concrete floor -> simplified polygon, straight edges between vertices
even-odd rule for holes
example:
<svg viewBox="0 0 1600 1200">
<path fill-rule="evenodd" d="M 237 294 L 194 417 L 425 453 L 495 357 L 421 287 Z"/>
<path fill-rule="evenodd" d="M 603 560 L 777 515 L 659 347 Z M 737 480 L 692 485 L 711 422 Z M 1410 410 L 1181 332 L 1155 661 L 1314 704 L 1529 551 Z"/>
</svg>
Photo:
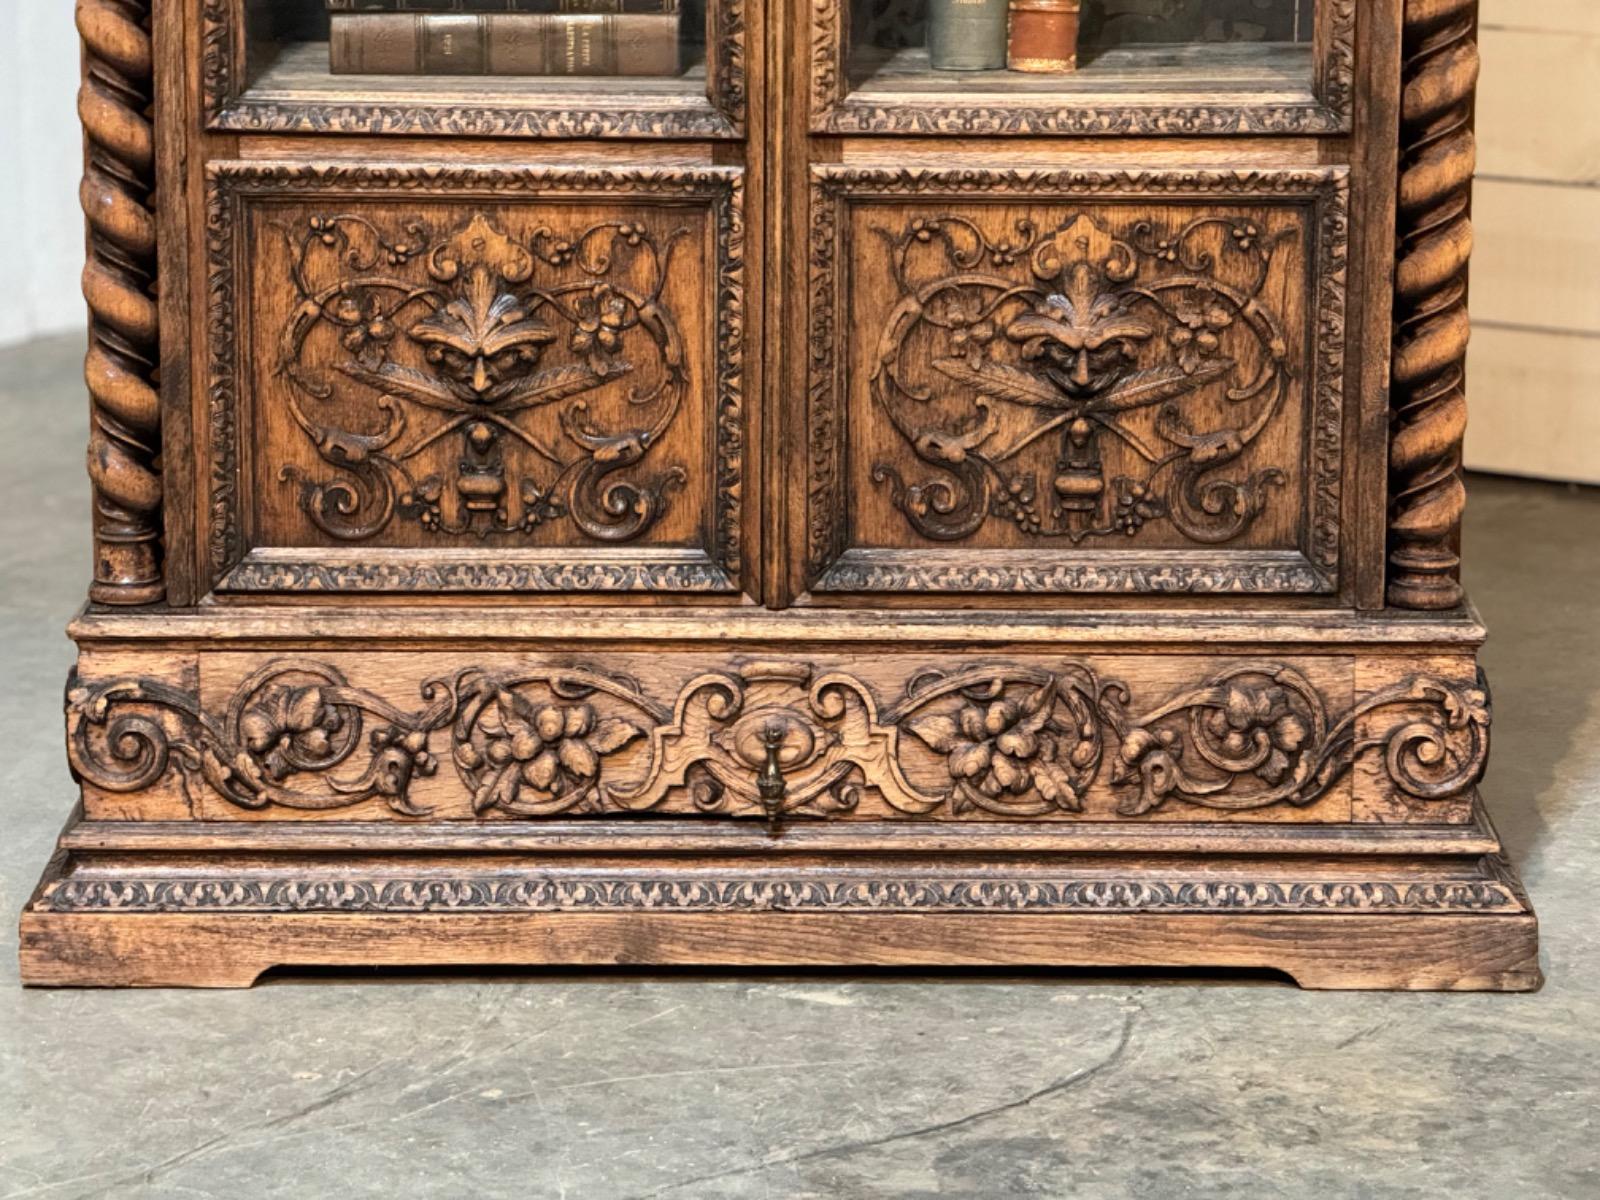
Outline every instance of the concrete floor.
<svg viewBox="0 0 1600 1200">
<path fill-rule="evenodd" d="M 385 1196 L 633 1198 L 1200 1197 L 1600 1197 L 1600 972 L 1593 878 L 1600 854 L 1600 495 L 1541 485 L 1475 480 L 1467 539 L 1470 585 L 1496 635 L 1486 657 L 1495 688 L 1496 752 L 1486 791 L 1542 917 L 1547 987 L 1535 996 L 1316 994 L 1263 982 L 971 976 L 955 980 L 535 974 L 495 978 L 282 979 L 242 993 L 22 991 L 16 984 L 15 920 L 71 802 L 57 705 L 72 653 L 60 630 L 87 585 L 89 508 L 81 467 L 86 405 L 76 373 L 82 343 L 66 338 L 0 354 L 0 727 L 8 732 L 0 824 L 0 1197 L 258 1197 Z"/>
</svg>

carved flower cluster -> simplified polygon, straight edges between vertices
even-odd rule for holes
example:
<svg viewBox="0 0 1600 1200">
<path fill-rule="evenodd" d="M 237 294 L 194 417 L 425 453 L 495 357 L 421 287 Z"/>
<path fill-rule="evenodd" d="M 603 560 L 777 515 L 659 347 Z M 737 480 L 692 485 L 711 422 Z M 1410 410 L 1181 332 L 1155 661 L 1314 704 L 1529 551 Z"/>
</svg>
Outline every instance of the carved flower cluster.
<svg viewBox="0 0 1600 1200">
<path fill-rule="evenodd" d="M 279 683 L 263 690 L 241 716 L 240 732 L 245 748 L 260 764 L 273 782 L 281 782 L 295 772 L 323 769 L 334 751 L 333 736 L 344 727 L 344 718 L 336 707 L 327 702 L 322 688 L 315 686 L 296 687 Z"/>
<path fill-rule="evenodd" d="M 1214 300 L 1179 303 L 1174 311 L 1179 323 L 1169 334 L 1169 341 L 1177 353 L 1178 366 L 1187 374 L 1192 375 L 1200 368 L 1204 360 L 1215 357 L 1222 348 L 1220 334 L 1233 324 L 1233 314 L 1222 304 Z"/>
<path fill-rule="evenodd" d="M 1125 815 L 1138 815 L 1160 807 L 1175 794 L 1192 800 L 1229 790 L 1237 777 L 1253 773 L 1273 788 L 1286 784 L 1300 768 L 1314 735 L 1308 720 L 1294 705 L 1290 690 L 1280 685 L 1234 680 L 1209 702 L 1198 726 L 1196 748 L 1221 775 L 1214 777 L 1189 773 L 1183 765 L 1185 739 L 1174 729 L 1142 724 L 1126 732 L 1113 771 L 1112 784 L 1120 786 L 1138 782 L 1140 791 L 1118 807 Z"/>
<path fill-rule="evenodd" d="M 481 722 L 482 744 L 463 741 L 455 747 L 456 763 L 478 781 L 474 797 L 475 812 L 495 806 L 513 812 L 539 812 L 541 803 L 557 802 L 566 809 L 597 785 L 603 758 L 643 735 L 643 729 L 617 716 L 600 719 L 589 703 L 536 705 L 504 688 L 496 696 L 493 719 Z"/>
<path fill-rule="evenodd" d="M 1292 766 L 1292 756 L 1298 753 L 1310 738 L 1311 732 L 1306 720 L 1291 707 L 1289 690 L 1279 686 L 1253 688 L 1236 683 L 1229 686 L 1220 707 L 1212 711 L 1207 719 L 1207 729 L 1228 757 L 1236 761 L 1261 758 L 1254 772 L 1270 784 L 1277 784 L 1287 776 Z"/>
<path fill-rule="evenodd" d="M 1066 746 L 1057 739 L 1053 718 L 1057 687 L 1051 682 L 1023 699 L 1004 695 L 986 702 L 966 702 L 954 715 L 934 714 L 908 722 L 910 729 L 933 750 L 946 755 L 949 774 L 956 783 L 956 812 L 966 811 L 1006 797 L 1021 797 L 1033 792 L 1066 811 L 1081 811 L 1081 798 L 1059 758 Z"/>
</svg>

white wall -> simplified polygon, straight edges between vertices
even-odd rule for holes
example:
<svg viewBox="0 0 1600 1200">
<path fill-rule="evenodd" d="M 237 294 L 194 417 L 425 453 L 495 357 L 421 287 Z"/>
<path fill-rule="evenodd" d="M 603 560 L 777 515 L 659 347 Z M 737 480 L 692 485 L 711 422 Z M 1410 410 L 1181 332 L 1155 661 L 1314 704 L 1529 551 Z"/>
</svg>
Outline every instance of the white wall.
<svg viewBox="0 0 1600 1200">
<path fill-rule="evenodd" d="M 1470 282 L 1474 333 L 1468 364 L 1469 425 L 1465 459 L 1471 468 L 1600 484 L 1600 4 L 1593 0 L 1484 0 L 1481 6 L 1483 74 L 1478 107 L 1479 175 L 1473 206 L 1477 241 Z"/>
<path fill-rule="evenodd" d="M 79 53 L 71 0 L 0 0 L 0 229 L 5 231 L 0 247 L 0 345 L 39 335 L 83 328 L 86 317 L 78 282 L 83 254 L 83 221 L 76 194 L 81 168 L 81 143 L 75 111 Z"/>
</svg>

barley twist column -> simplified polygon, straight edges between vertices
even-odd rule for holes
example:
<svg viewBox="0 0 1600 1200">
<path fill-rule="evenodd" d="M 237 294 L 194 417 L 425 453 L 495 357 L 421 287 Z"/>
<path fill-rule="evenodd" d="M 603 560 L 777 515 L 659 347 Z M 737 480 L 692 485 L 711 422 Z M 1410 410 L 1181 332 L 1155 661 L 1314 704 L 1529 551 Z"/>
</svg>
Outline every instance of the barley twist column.
<svg viewBox="0 0 1600 1200">
<path fill-rule="evenodd" d="M 1393 424 L 1390 460 L 1390 563 L 1388 598 L 1393 606 L 1415 609 L 1450 609 L 1461 601 L 1458 542 L 1465 497 L 1461 456 L 1467 413 L 1464 385 L 1468 339 L 1467 271 L 1473 240 L 1470 218 L 1471 183 L 1475 165 L 1473 112 L 1479 62 L 1476 40 L 1476 0 L 1406 0 L 1398 223 L 1395 332 L 1392 391 Z"/>
<path fill-rule="evenodd" d="M 164 596 L 160 557 L 162 494 L 159 470 L 160 420 L 157 387 L 156 221 L 152 208 L 155 168 L 152 88 L 154 69 L 149 0 L 78 0 L 76 17 L 85 55 L 78 111 L 86 134 L 86 165 L 80 195 L 88 226 L 87 260 L 82 282 L 90 314 L 90 346 L 84 370 L 92 403 L 88 464 L 93 491 L 95 560 L 91 599 L 106 604 L 147 604 Z"/>
</svg>

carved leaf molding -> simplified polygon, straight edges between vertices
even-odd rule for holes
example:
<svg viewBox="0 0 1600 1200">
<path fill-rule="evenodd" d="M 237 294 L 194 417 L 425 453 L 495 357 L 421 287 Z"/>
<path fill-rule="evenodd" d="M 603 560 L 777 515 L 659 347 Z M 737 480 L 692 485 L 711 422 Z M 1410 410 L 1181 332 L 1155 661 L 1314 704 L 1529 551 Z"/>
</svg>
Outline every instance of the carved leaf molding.
<svg viewBox="0 0 1600 1200">
<path fill-rule="evenodd" d="M 737 816 L 824 817 L 853 812 L 868 788 L 906 818 L 984 812 L 1013 819 L 1082 812 L 1085 794 L 1105 775 L 1124 817 L 1141 817 L 1174 802 L 1228 812 L 1314 804 L 1364 756 L 1376 756 L 1396 793 L 1420 804 L 1461 797 L 1479 781 L 1487 761 L 1490 708 L 1486 687 L 1422 674 L 1364 696 L 1337 714 L 1302 672 L 1280 662 L 1238 662 L 1151 706 L 1136 706 L 1130 689 L 1077 661 L 1042 667 L 997 663 L 915 675 L 891 704 L 855 675 L 791 662 L 757 662 L 696 675 L 665 705 L 627 676 L 574 666 L 505 671 L 470 667 L 420 685 L 421 707 L 405 710 L 351 683 L 329 663 L 279 658 L 242 681 L 220 713 L 206 710 L 195 692 L 139 677 L 72 684 L 66 710 L 70 759 L 79 778 L 109 793 L 136 793 L 177 772 L 193 805 L 206 790 L 243 809 L 338 810 L 378 799 L 408 818 L 430 815 L 412 796 L 414 783 L 449 761 L 475 813 L 525 817 L 689 811 Z M 905 770 L 911 752 L 941 760 L 944 784 L 921 783 L 939 772 Z M 785 784 L 777 807 L 761 788 L 771 754 Z M 1393 721 L 1375 737 L 1366 719 L 1380 712 Z"/>
<path fill-rule="evenodd" d="M 661 910 L 723 912 L 1117 912 L 1520 912 L 1527 902 L 1497 860 L 1485 860 L 1485 878 L 1440 883 L 1358 879 L 1109 879 L 1038 873 L 1008 876 L 904 878 L 854 873 L 827 880 L 776 879 L 726 870 L 695 876 L 656 874 L 643 878 L 584 871 L 504 879 L 393 874 L 357 876 L 344 866 L 337 880 L 176 877 L 59 878 L 49 882 L 33 906 L 35 911 L 212 912 L 541 912 Z"/>
</svg>

